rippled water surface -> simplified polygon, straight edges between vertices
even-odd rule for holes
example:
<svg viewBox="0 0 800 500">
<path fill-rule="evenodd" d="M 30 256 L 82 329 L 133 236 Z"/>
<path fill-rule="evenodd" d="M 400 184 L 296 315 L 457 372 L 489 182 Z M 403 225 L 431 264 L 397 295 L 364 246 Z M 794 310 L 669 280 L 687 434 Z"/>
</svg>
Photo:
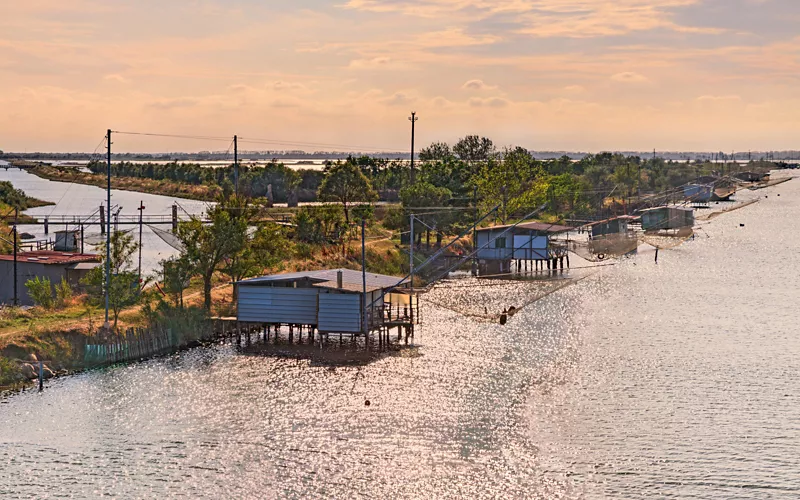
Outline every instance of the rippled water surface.
<svg viewBox="0 0 800 500">
<path fill-rule="evenodd" d="M 800 268 L 795 261 L 800 240 L 800 180 L 745 196 L 769 196 L 759 203 L 705 223 L 694 241 L 660 254 L 657 265 L 648 249 L 616 266 L 577 271 L 591 276 L 525 307 L 505 327 L 461 315 L 523 304 L 544 289 L 539 284 L 476 284 L 440 289 L 423 302 L 424 324 L 416 334 L 416 347 L 361 367 L 328 367 L 237 352 L 229 345 L 198 349 L 163 359 L 55 380 L 43 394 L 19 394 L 0 404 L 0 495 L 11 497 L 116 495 L 122 497 L 284 497 L 475 498 L 500 497 L 587 498 L 797 498 L 800 494 L 800 418 L 798 312 Z"/>
</svg>

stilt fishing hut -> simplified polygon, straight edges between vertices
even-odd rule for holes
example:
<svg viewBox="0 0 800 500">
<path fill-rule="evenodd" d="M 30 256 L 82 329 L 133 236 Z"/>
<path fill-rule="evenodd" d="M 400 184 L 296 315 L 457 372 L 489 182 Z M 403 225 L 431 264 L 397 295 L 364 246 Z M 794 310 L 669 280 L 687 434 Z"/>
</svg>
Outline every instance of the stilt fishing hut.
<svg viewBox="0 0 800 500">
<path fill-rule="evenodd" d="M 536 222 L 529 222 L 514 226 L 508 225 L 494 226 L 477 230 L 475 245 L 479 262 L 479 275 L 492 275 L 512 272 L 512 267 L 515 262 L 518 271 L 533 269 L 556 269 L 559 265 L 563 270 L 565 262 L 569 268 L 568 249 L 568 239 L 561 237 L 574 229 L 570 227 Z"/>
<path fill-rule="evenodd" d="M 713 184 L 689 184 L 683 187 L 684 197 L 687 201 L 695 203 L 708 203 L 711 199 L 714 193 Z"/>
<path fill-rule="evenodd" d="M 682 207 L 663 206 L 642 211 L 641 216 L 643 234 L 640 239 L 657 249 L 664 249 L 677 247 L 693 236 L 694 216 L 694 209 Z M 658 252 L 656 252 L 656 262 L 658 257 Z"/>
<path fill-rule="evenodd" d="M 685 228 L 692 228 L 694 225 L 694 210 L 690 208 L 673 206 L 664 206 L 641 211 L 641 215 L 642 227 L 643 231 L 648 232 L 672 230 L 677 230 Z"/>
<path fill-rule="evenodd" d="M 389 329 L 395 327 L 409 335 L 413 335 L 414 326 L 419 318 L 418 303 L 407 283 L 400 284 L 401 278 L 346 269 L 332 269 L 265 276 L 237 282 L 237 321 L 241 323 L 254 324 L 277 329 L 284 325 L 290 327 L 290 332 L 296 329 L 325 336 L 332 334 L 355 336 L 366 336 L 374 332 L 388 333 Z"/>
<path fill-rule="evenodd" d="M 597 222 L 590 225 L 590 236 L 585 249 L 579 241 L 572 245 L 570 249 L 575 253 L 587 260 L 596 262 L 605 260 L 607 258 L 619 257 L 636 252 L 638 245 L 638 239 L 629 227 L 629 223 L 636 218 L 626 215 Z"/>
</svg>

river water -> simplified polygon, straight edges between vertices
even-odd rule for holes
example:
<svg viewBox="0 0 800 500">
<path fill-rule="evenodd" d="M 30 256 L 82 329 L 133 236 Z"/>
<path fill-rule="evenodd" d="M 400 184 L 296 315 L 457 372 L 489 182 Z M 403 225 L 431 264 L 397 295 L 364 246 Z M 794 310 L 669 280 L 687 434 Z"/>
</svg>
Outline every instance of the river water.
<svg viewBox="0 0 800 500">
<path fill-rule="evenodd" d="M 49 181 L 24 171 L 0 168 L 0 181 L 9 181 L 17 188 L 34 198 L 55 203 L 57 205 L 34 208 L 24 212 L 33 216 L 88 216 L 96 213 L 101 205 L 106 205 L 106 191 L 100 187 L 70 183 Z M 180 206 L 179 212 L 182 217 L 187 213 L 195 215 L 202 214 L 208 204 L 202 202 L 172 197 L 118 190 L 112 190 L 112 207 L 122 207 L 120 211 L 121 216 L 134 216 L 138 218 L 140 202 L 145 205 L 144 216 L 171 216 L 173 204 L 177 202 Z M 142 232 L 142 268 L 145 275 L 155 273 L 161 269 L 160 262 L 176 254 L 175 249 L 166 243 L 148 226 L 144 226 Z M 32 234 L 38 240 L 55 239 L 54 231 L 65 230 L 64 226 L 50 224 L 49 235 L 45 235 L 43 226 L 19 225 L 20 233 L 25 232 Z M 87 240 L 101 241 L 99 226 L 86 227 L 85 233 Z M 130 225 L 120 225 L 119 230 L 131 230 L 138 242 L 138 227 Z M 160 230 L 170 231 L 170 225 L 157 226 Z M 94 250 L 90 245 L 86 245 L 84 250 L 88 253 Z M 68 229 L 76 230 L 79 225 L 71 224 Z M 0 161 L 0 166 L 7 163 Z"/>
<path fill-rule="evenodd" d="M 229 345 L 195 349 L 166 358 L 54 380 L 44 392 L 17 394 L 0 403 L 0 496 L 14 498 L 77 496 L 224 498 L 793 498 L 800 496 L 800 346 L 796 326 L 800 267 L 794 263 L 800 241 L 800 184 L 797 180 L 746 196 L 768 196 L 760 202 L 702 225 L 695 240 L 660 254 L 656 265 L 653 252 L 642 247 L 638 256 L 611 267 L 596 268 L 592 276 L 524 308 L 503 327 L 470 319 L 455 311 L 432 305 L 432 301 L 481 308 L 523 304 L 535 285 L 511 283 L 489 286 L 470 283 L 436 291 L 422 306 L 424 323 L 417 332 L 415 348 L 361 367 L 325 367 L 306 362 L 239 353 Z"/>
</svg>

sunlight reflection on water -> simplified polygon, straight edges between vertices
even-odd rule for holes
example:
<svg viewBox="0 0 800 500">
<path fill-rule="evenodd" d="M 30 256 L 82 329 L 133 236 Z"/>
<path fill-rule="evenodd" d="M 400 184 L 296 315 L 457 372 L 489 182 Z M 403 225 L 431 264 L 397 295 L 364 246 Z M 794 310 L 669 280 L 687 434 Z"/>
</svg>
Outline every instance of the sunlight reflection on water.
<svg viewBox="0 0 800 500">
<path fill-rule="evenodd" d="M 416 334 L 417 354 L 389 356 L 363 366 L 328 367 L 298 360 L 241 354 L 228 345 L 197 349 L 161 359 L 56 380 L 44 394 L 20 394 L 0 406 L 0 494 L 26 498 L 46 492 L 83 497 L 104 493 L 124 497 L 373 497 L 446 498 L 531 497 L 564 498 L 600 497 L 749 498 L 800 495 L 800 399 L 796 390 L 800 345 L 795 332 L 800 267 L 791 264 L 799 236 L 800 182 L 776 187 L 782 195 L 714 220 L 692 242 L 661 254 L 657 266 L 646 246 L 636 258 L 594 271 L 592 276 L 524 308 L 504 326 L 463 316 L 522 303 L 549 285 L 511 283 L 437 290 L 423 304 L 424 324 Z"/>
</svg>

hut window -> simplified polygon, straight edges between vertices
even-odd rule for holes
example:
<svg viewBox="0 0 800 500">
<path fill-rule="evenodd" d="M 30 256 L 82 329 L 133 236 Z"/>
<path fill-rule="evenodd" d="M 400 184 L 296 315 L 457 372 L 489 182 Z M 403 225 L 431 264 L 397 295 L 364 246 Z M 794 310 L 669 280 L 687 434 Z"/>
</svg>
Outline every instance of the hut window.
<svg viewBox="0 0 800 500">
<path fill-rule="evenodd" d="M 495 248 L 502 249 L 506 248 L 506 238 L 504 237 L 498 237 L 495 241 Z"/>
</svg>

